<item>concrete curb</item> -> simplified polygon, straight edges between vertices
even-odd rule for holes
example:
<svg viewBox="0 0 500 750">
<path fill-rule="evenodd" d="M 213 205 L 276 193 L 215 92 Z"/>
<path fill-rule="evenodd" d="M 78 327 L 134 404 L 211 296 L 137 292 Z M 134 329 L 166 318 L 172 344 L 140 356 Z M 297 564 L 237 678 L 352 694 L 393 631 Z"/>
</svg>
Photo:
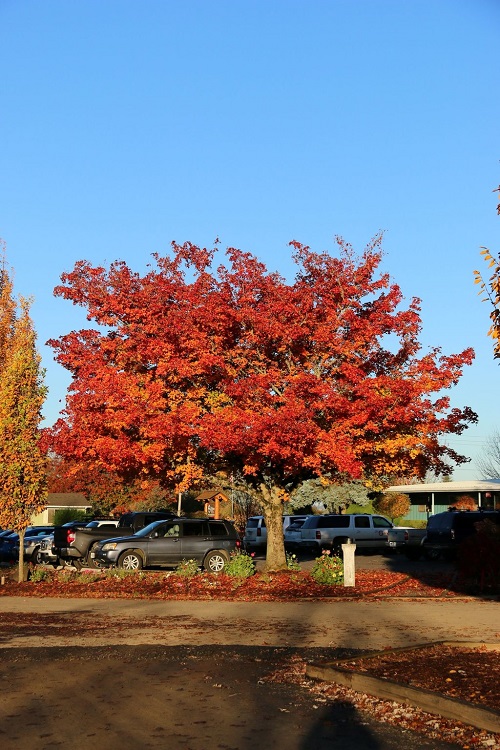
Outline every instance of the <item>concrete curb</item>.
<svg viewBox="0 0 500 750">
<path fill-rule="evenodd" d="M 483 709 L 457 699 L 445 697 L 441 694 L 388 680 L 370 676 L 366 674 L 345 669 L 340 665 L 347 661 L 352 662 L 387 655 L 387 650 L 382 651 L 368 652 L 358 657 L 339 660 L 326 665 L 311 664 L 306 667 L 306 676 L 317 680 L 334 682 L 359 692 L 368 694 L 378 698 L 404 703 L 444 718 L 464 723 L 486 731 L 496 733 L 500 732 L 500 713 L 491 709 Z M 438 645 L 455 647 L 480 648 L 489 650 L 500 651 L 500 644 L 463 641 L 438 641 L 407 648 L 391 649 L 391 653 L 424 649 Z"/>
</svg>

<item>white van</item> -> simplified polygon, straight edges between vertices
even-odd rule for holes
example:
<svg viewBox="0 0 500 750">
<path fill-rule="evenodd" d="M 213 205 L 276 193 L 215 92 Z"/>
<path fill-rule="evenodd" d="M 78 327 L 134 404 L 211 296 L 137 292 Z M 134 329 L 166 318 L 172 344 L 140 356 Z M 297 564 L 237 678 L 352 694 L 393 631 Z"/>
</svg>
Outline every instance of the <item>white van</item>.
<svg viewBox="0 0 500 750">
<path fill-rule="evenodd" d="M 267 545 L 267 530 L 264 516 L 253 516 L 248 519 L 243 540 L 245 548 L 249 551 L 255 551 L 265 549 Z M 289 525 L 293 523 L 297 520 L 303 520 L 308 517 L 305 515 L 283 515 L 283 532 L 287 529 Z"/>
</svg>

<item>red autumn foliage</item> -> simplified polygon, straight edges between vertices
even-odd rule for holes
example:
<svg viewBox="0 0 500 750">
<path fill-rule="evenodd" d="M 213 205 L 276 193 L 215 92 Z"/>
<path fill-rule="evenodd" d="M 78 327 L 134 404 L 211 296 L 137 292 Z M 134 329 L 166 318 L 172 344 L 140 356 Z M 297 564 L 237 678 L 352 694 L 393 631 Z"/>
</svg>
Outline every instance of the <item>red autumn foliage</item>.
<svg viewBox="0 0 500 750">
<path fill-rule="evenodd" d="M 477 510 L 478 507 L 477 502 L 473 497 L 464 495 L 457 498 L 457 500 L 450 504 L 450 509 L 465 510 Z"/>
<path fill-rule="evenodd" d="M 468 408 L 452 410 L 443 390 L 454 385 L 473 358 L 472 349 L 445 357 L 437 348 L 419 357 L 419 300 L 402 309 L 402 293 L 386 274 L 379 274 L 381 237 L 376 237 L 360 258 L 339 238 L 339 257 L 314 252 L 297 242 L 291 243 L 298 270 L 294 283 L 288 283 L 249 254 L 233 248 L 227 249 L 228 264 L 213 271 L 215 250 L 173 243 L 171 256 L 154 256 L 156 268 L 141 276 L 122 262 L 114 262 L 108 270 L 79 261 L 72 272 L 64 274 L 55 293 L 86 309 L 96 328 L 70 333 L 51 343 L 61 364 L 74 376 L 62 417 L 46 435 L 48 444 L 57 454 L 119 474 L 127 482 L 153 478 L 179 491 L 190 487 L 205 471 L 232 473 L 258 494 L 268 526 L 268 566 L 285 567 L 281 522 L 282 504 L 289 491 L 307 479 L 320 476 L 330 481 L 354 477 L 376 486 L 382 476 L 405 473 L 422 477 L 429 468 L 440 474 L 467 460 L 439 441 L 444 434 L 460 434 L 477 416 Z"/>
</svg>

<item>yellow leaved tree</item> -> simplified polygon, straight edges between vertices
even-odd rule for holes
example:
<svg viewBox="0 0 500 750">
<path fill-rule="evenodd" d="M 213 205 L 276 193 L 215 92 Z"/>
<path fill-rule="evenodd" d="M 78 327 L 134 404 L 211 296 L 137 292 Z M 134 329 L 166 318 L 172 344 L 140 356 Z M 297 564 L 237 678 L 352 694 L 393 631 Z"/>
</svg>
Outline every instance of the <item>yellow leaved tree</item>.
<svg viewBox="0 0 500 750">
<path fill-rule="evenodd" d="M 481 253 L 488 264 L 488 268 L 493 270 L 489 279 L 484 280 L 482 275 L 478 270 L 474 271 L 475 281 L 480 287 L 480 295 L 484 301 L 489 301 L 493 308 L 490 313 L 490 318 L 492 322 L 488 334 L 494 341 L 494 357 L 500 359 L 500 254 L 496 257 L 486 248 L 482 248 Z M 500 201 L 497 206 L 497 212 L 500 216 Z M 494 192 L 500 192 L 500 185 Z"/>
<path fill-rule="evenodd" d="M 22 298 L 18 302 L 14 299 L 12 278 L 3 253 L 0 262 L 0 526 L 12 529 L 19 533 L 19 581 L 23 580 L 23 556 L 25 531 L 33 515 L 42 509 L 46 496 L 46 458 L 39 446 L 41 413 L 47 390 L 43 383 L 43 373 L 40 357 L 36 349 L 36 335 L 30 315 L 30 302 Z"/>
</svg>

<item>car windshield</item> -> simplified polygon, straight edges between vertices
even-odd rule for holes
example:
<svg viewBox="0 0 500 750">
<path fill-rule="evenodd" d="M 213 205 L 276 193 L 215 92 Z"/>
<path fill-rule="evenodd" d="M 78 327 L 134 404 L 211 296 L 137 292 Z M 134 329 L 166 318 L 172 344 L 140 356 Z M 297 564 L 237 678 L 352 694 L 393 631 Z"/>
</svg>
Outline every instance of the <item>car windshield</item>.
<svg viewBox="0 0 500 750">
<path fill-rule="evenodd" d="M 160 526 L 165 524 L 165 520 L 158 520 L 160 521 L 155 521 L 151 523 L 135 533 L 134 536 L 139 537 L 146 537 L 150 535 L 153 530 Z"/>
</svg>

